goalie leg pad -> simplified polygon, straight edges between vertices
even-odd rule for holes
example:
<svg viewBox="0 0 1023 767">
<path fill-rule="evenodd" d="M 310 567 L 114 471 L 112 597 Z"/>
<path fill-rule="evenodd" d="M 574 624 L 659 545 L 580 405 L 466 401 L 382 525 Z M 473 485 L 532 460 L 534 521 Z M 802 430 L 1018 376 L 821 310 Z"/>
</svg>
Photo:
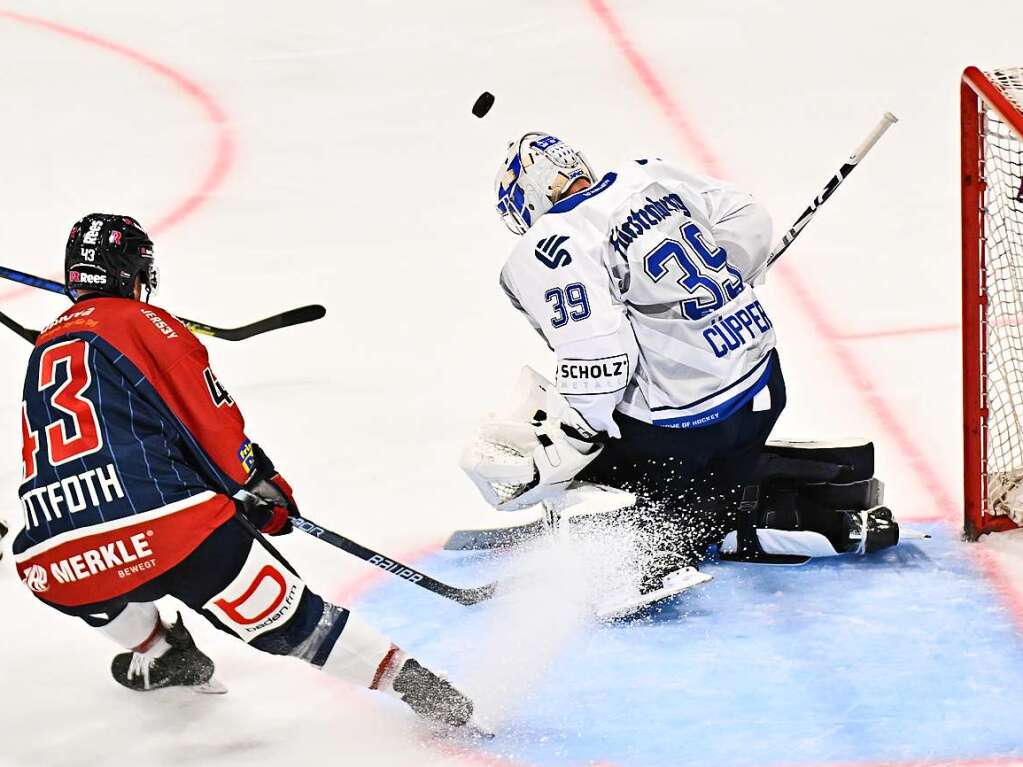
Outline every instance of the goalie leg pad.
<svg viewBox="0 0 1023 767">
<path fill-rule="evenodd" d="M 762 482 L 769 480 L 793 480 L 801 484 L 826 482 L 837 483 L 847 483 L 871 479 L 874 475 L 874 448 L 872 443 L 855 440 L 836 442 L 771 440 L 765 445 L 757 470 L 757 478 Z"/>
<path fill-rule="evenodd" d="M 884 504 L 884 483 L 876 477 L 847 483 L 833 483 L 829 482 L 808 484 L 799 487 L 799 495 L 808 500 L 832 509 L 865 509 Z"/>
<path fill-rule="evenodd" d="M 894 545 L 898 542 L 898 525 L 887 508 L 883 506 L 884 484 L 874 476 L 874 447 L 870 442 L 852 441 L 827 443 L 812 441 L 774 441 L 768 443 L 758 466 L 760 489 L 758 503 L 740 509 L 737 534 L 727 536 L 720 549 L 725 558 L 746 561 L 763 561 L 772 557 L 807 556 L 829 556 L 848 552 L 867 553 Z"/>
<path fill-rule="evenodd" d="M 830 540 L 819 533 L 803 530 L 756 529 L 756 533 L 760 549 L 766 555 L 773 557 L 798 557 L 804 562 L 806 558 L 836 556 L 842 552 L 836 551 Z M 720 547 L 722 555 L 730 555 L 738 553 L 738 533 L 734 531 L 726 536 Z M 744 561 L 760 561 L 755 556 Z M 776 563 L 795 563 L 797 562 L 774 562 Z"/>
<path fill-rule="evenodd" d="M 784 557 L 805 559 L 852 553 L 863 555 L 876 552 L 896 545 L 899 540 L 899 527 L 888 508 L 880 506 L 870 510 L 829 512 L 834 517 L 835 527 L 843 532 L 826 535 L 810 529 L 783 529 L 759 528 L 755 530 L 757 543 L 755 547 L 746 546 L 742 552 L 738 531 L 730 532 L 720 544 L 722 559 L 779 564 L 794 564 L 799 562 L 777 558 Z"/>
</svg>

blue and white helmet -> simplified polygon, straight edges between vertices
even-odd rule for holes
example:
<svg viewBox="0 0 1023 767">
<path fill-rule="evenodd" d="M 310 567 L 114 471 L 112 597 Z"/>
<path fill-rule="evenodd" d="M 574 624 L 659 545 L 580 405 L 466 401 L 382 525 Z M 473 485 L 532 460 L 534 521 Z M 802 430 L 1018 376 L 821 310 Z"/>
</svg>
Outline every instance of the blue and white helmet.
<svg viewBox="0 0 1023 767">
<path fill-rule="evenodd" d="M 508 144 L 508 153 L 496 179 L 497 209 L 507 227 L 516 234 L 522 235 L 563 196 L 563 192 L 577 179 L 584 178 L 593 183 L 594 175 L 583 155 L 554 136 L 539 132 L 531 132 Z"/>
</svg>

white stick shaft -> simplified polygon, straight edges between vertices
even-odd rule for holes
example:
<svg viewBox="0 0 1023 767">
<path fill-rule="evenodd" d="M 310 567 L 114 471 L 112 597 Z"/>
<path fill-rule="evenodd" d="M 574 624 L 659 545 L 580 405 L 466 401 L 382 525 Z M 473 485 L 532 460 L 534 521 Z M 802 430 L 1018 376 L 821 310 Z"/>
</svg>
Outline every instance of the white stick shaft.
<svg viewBox="0 0 1023 767">
<path fill-rule="evenodd" d="M 890 127 L 899 121 L 891 112 L 886 112 L 878 124 L 863 142 L 853 153 L 849 159 L 849 163 L 853 164 L 857 164 L 873 147 Z"/>
<path fill-rule="evenodd" d="M 817 210 L 828 200 L 838 187 L 891 126 L 897 122 L 897 118 L 890 112 L 886 112 L 878 124 L 852 154 L 833 177 L 829 179 L 823 189 L 805 210 L 772 251 L 764 268 L 770 267 L 791 244 L 816 214 Z"/>
</svg>

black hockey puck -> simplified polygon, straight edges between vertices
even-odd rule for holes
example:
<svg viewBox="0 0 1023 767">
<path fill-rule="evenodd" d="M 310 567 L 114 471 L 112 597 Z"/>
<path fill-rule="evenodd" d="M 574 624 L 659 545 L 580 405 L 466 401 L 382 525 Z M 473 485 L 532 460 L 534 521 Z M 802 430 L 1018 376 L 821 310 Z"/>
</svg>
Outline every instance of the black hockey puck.
<svg viewBox="0 0 1023 767">
<path fill-rule="evenodd" d="M 478 118 L 483 118 L 489 111 L 494 104 L 495 98 L 490 92 L 485 91 L 477 98 L 472 108 L 472 113 Z"/>
</svg>

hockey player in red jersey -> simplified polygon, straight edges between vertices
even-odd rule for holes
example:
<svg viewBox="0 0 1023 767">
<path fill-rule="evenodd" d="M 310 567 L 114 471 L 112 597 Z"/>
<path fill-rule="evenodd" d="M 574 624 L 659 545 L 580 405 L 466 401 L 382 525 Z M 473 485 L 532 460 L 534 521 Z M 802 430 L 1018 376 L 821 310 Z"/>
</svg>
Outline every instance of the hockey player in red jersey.
<svg viewBox="0 0 1023 767">
<path fill-rule="evenodd" d="M 73 225 L 66 247 L 64 280 L 75 306 L 43 330 L 29 361 L 22 406 L 23 480 L 19 493 L 26 523 L 12 546 L 19 575 L 41 601 L 96 628 L 127 651 L 113 658 L 112 674 L 119 683 L 136 691 L 178 685 L 210 689 L 215 664 L 196 647 L 180 616 L 171 626 L 162 621 L 154 601 L 166 596 L 176 597 L 219 628 L 268 653 L 294 656 L 349 682 L 394 694 L 424 717 L 458 727 L 468 724 L 473 708 L 470 700 L 345 608 L 329 603 L 313 592 L 261 536 L 288 534 L 297 506 L 292 490 L 262 449 L 247 437 L 238 405 L 212 372 L 205 348 L 175 317 L 139 299 L 157 287 L 151 240 L 134 218 L 92 213 Z"/>
</svg>

